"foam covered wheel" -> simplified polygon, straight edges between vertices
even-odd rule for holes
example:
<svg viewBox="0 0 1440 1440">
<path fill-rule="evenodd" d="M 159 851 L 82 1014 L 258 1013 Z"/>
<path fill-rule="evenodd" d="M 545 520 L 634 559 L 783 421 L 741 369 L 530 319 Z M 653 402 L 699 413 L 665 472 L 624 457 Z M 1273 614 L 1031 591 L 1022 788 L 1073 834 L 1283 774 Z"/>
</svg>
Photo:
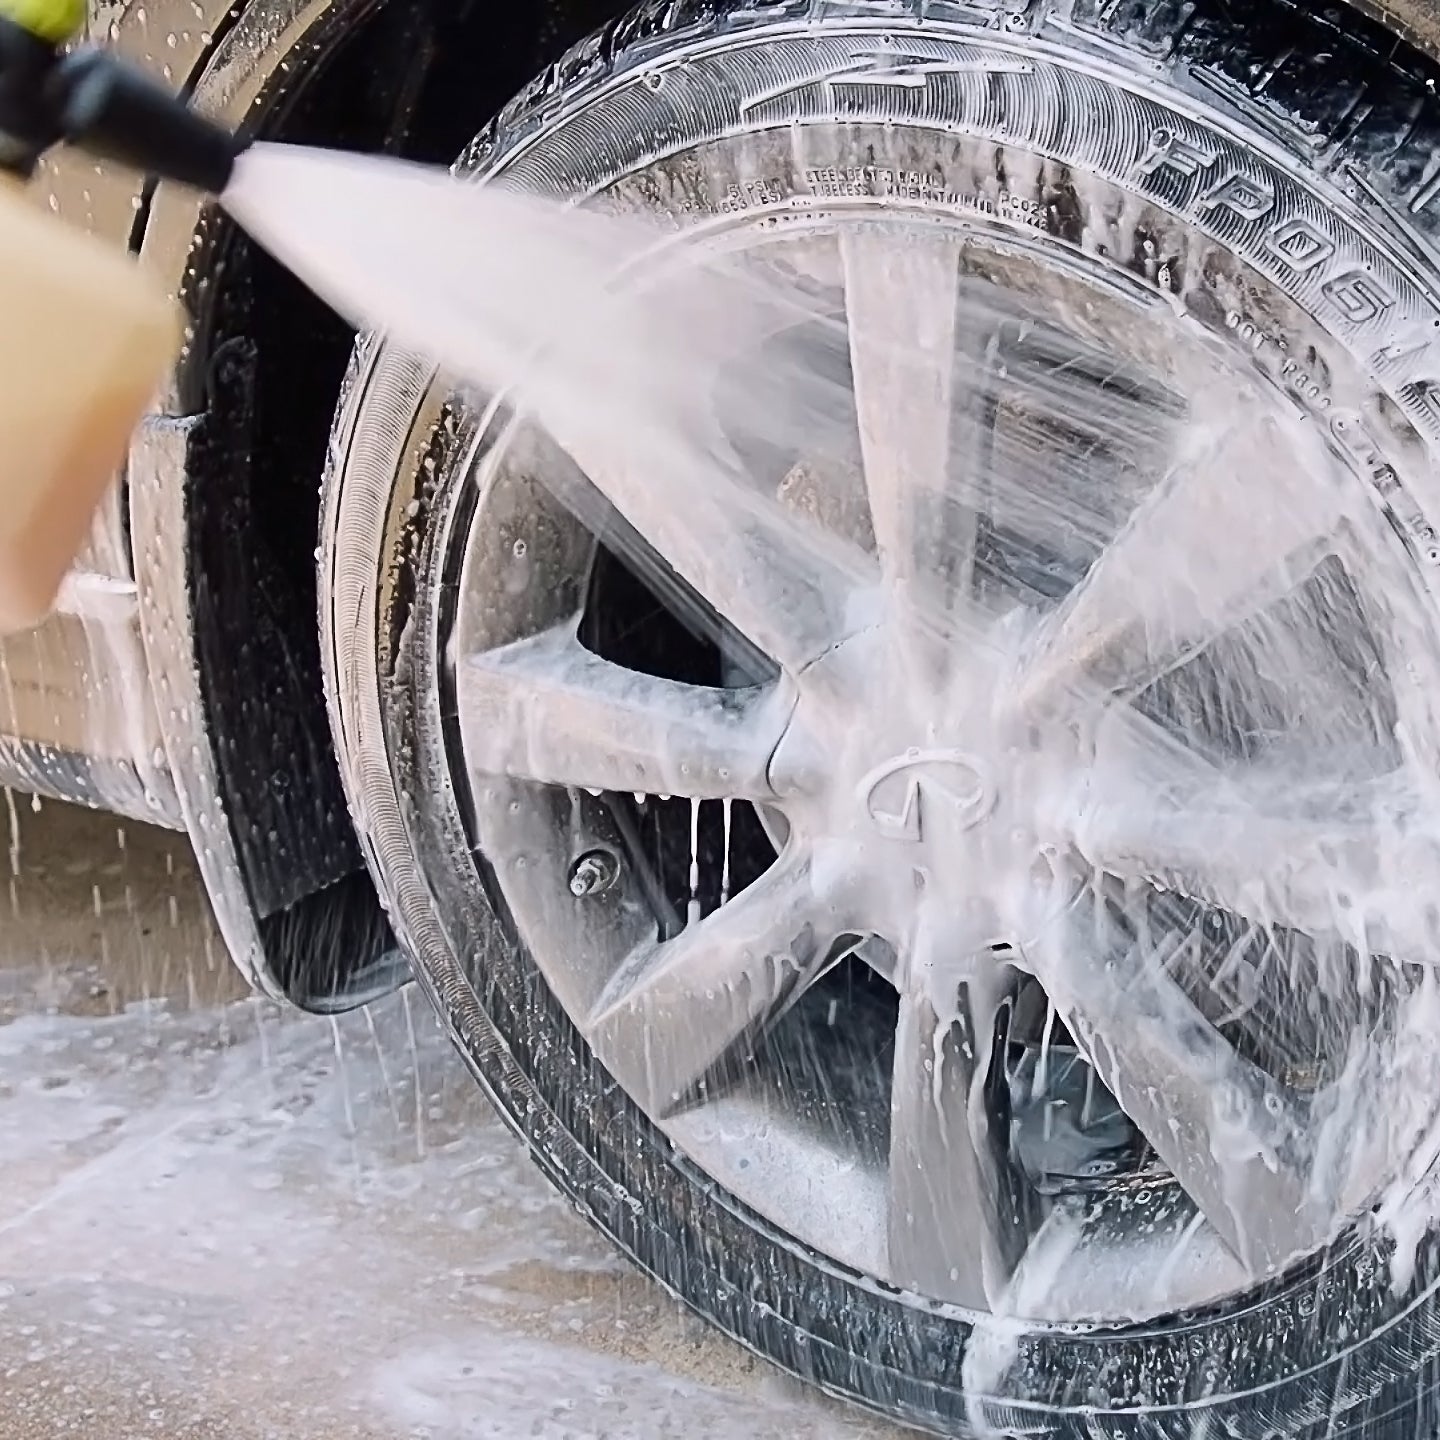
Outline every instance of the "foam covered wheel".
<svg viewBox="0 0 1440 1440">
<path fill-rule="evenodd" d="M 1440 109 L 1431 66 L 1343 8 L 1148 0 L 667 0 L 632 11 L 549 70 L 475 142 L 461 170 L 570 202 L 660 217 L 652 301 L 718 250 L 804 291 L 808 304 L 711 377 L 714 407 L 756 497 L 827 536 L 802 554 L 674 478 L 597 470 L 503 406 L 460 399 L 418 358 L 363 340 L 338 410 L 325 495 L 320 594 L 334 733 L 358 827 L 397 930 L 475 1074 L 557 1184 L 635 1261 L 741 1343 L 835 1394 L 938 1433 L 1166 1440 L 1430 1434 L 1440 1271 L 1426 1200 L 1436 1130 L 1440 836 L 1431 818 L 1440 760 L 1440 250 Z M 802 454 L 747 431 L 769 373 L 826 377 Z M 835 552 L 893 597 L 945 580 L 941 641 L 888 598 L 870 615 Z"/>
</svg>

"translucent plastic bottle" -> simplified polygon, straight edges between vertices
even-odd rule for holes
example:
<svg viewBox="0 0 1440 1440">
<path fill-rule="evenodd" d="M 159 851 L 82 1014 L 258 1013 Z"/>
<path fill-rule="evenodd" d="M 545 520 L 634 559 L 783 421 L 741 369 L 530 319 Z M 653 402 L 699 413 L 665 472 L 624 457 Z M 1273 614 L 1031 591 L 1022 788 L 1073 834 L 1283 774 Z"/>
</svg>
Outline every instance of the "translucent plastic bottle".
<svg viewBox="0 0 1440 1440">
<path fill-rule="evenodd" d="M 97 506 L 122 465 L 130 435 L 158 387 L 179 346 L 183 329 L 179 309 L 133 259 L 37 207 L 20 180 L 0 176 L 0 633 L 30 626 L 42 619 L 85 540 Z"/>
</svg>

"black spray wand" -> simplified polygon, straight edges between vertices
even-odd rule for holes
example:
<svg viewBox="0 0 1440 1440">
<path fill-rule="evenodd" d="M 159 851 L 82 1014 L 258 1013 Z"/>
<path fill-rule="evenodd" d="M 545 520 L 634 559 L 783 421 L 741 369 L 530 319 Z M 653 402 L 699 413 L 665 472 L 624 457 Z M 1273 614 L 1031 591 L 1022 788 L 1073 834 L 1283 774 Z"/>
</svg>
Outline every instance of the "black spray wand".
<svg viewBox="0 0 1440 1440">
<path fill-rule="evenodd" d="M 72 6 L 26 4 L 13 0 L 0 4 L 0 168 L 28 176 L 43 151 L 61 142 L 152 176 L 219 195 L 228 184 L 236 157 L 247 143 L 201 114 L 146 72 L 101 47 L 83 46 L 66 53 L 61 49 Z"/>
</svg>

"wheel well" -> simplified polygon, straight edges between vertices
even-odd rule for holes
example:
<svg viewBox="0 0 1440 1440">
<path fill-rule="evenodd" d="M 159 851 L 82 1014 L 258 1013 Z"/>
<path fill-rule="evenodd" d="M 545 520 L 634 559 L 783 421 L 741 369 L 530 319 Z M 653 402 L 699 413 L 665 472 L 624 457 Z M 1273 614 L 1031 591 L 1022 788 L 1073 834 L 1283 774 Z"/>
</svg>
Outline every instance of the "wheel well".
<svg viewBox="0 0 1440 1440">
<path fill-rule="evenodd" d="M 393 984 L 403 973 L 348 816 L 330 736 L 321 678 L 315 564 L 322 471 L 331 420 L 355 333 L 225 218 L 211 215 L 197 259 L 200 276 L 189 297 L 194 335 L 179 382 L 184 411 L 202 416 L 187 472 L 191 592 L 204 718 L 242 875 L 270 970 L 292 1000 L 308 1009 L 344 1009 Z M 617 0 L 534 0 L 498 7 L 475 0 L 353 0 L 336 5 L 320 36 L 278 76 L 262 107 L 262 137 L 448 163 L 502 105 L 566 47 L 625 7 Z"/>
</svg>

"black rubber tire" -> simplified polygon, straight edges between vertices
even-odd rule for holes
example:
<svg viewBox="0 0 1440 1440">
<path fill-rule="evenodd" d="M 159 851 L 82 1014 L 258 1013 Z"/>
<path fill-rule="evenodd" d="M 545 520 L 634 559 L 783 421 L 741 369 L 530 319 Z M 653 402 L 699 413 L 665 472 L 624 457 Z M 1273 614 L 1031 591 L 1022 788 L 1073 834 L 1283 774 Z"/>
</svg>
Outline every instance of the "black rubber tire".
<svg viewBox="0 0 1440 1440">
<path fill-rule="evenodd" d="M 376 875 L 421 976 L 480 1082 L 556 1183 L 627 1254 L 703 1316 L 768 1359 L 837 1395 L 939 1433 L 1150 1440 L 1408 1437 L 1437 1434 L 1440 1253 L 1433 1235 L 1422 1243 L 1412 1279 L 1394 1287 L 1384 1239 L 1354 1233 L 1302 1271 L 1239 1300 L 1157 1324 L 1118 1329 L 1035 1331 L 1000 1341 L 954 1314 L 891 1293 L 801 1248 L 719 1190 L 674 1150 L 596 1063 L 527 956 L 515 950 L 478 887 L 461 899 L 424 880 L 449 864 L 460 821 L 453 801 L 395 781 L 392 757 L 435 749 L 443 721 L 432 690 L 439 662 L 424 650 L 446 600 L 436 517 L 463 524 L 454 499 L 400 475 L 391 494 L 359 493 L 345 472 L 386 355 L 368 342 L 359 349 L 338 421 L 327 498 L 321 584 L 334 725 L 355 813 Z M 1440 70 L 1346 7 L 1263 0 L 902 0 L 656 0 L 571 52 L 507 108 L 464 158 L 462 169 L 503 170 L 536 143 L 558 111 L 573 114 L 647 65 L 735 38 L 866 23 L 987 38 L 1032 36 L 1040 46 L 1090 45 L 1112 65 L 1176 94 L 1209 93 L 1242 143 L 1284 158 L 1409 252 L 1411 267 L 1440 287 L 1440 184 L 1431 184 L 1440 145 Z M 386 528 L 414 496 L 423 502 L 399 545 L 385 540 Z M 988 1389 L 966 1389 L 978 1372 L 995 1377 Z M 595 143 L 642 144 L 596 131 Z M 423 637 L 414 654 L 398 643 L 402 635 Z M 1005 1349 L 977 1367 L 977 1348 Z"/>
</svg>

